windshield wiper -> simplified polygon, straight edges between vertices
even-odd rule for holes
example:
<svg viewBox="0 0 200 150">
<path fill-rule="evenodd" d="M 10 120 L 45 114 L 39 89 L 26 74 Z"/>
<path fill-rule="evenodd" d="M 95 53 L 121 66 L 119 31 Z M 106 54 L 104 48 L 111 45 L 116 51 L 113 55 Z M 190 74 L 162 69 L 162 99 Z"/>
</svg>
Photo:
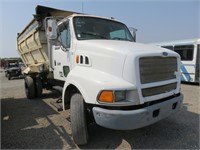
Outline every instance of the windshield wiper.
<svg viewBox="0 0 200 150">
<path fill-rule="evenodd" d="M 132 41 L 125 38 L 115 37 L 110 39 L 115 40 L 119 40 L 128 41 Z"/>
</svg>

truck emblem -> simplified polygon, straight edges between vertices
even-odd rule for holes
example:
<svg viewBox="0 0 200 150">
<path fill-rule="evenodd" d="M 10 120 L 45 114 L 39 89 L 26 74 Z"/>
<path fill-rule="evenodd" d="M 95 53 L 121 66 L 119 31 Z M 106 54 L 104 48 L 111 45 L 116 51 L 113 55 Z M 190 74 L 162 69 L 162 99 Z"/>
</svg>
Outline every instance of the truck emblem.
<svg viewBox="0 0 200 150">
<path fill-rule="evenodd" d="M 168 56 L 168 53 L 167 52 L 163 52 L 162 55 L 164 56 Z"/>
</svg>

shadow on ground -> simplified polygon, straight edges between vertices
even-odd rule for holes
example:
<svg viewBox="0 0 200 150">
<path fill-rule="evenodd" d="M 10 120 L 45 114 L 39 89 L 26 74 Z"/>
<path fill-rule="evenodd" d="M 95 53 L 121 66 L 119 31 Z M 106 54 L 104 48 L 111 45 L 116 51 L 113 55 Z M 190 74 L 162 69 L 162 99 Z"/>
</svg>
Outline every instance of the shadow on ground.
<svg viewBox="0 0 200 150">
<path fill-rule="evenodd" d="M 181 81 L 181 84 L 185 85 L 196 86 L 200 86 L 200 83 L 194 82 L 196 83 L 192 82 L 187 82 Z"/>
<path fill-rule="evenodd" d="M 67 149 L 72 149 L 77 148 L 73 141 L 70 133 L 62 126 L 57 125 L 51 120 L 51 116 L 56 115 L 60 115 L 56 111 L 40 99 L 33 100 L 8 98 L 10 99 L 1 99 L 1 135 L 2 149 L 9 149 L 13 148 L 22 149 L 62 149 L 67 142 Z M 118 148 L 123 149 L 125 148 L 136 149 L 188 149 L 192 148 L 199 149 L 199 115 L 191 112 L 187 110 L 187 105 L 189 104 L 185 103 L 180 113 L 175 116 L 168 117 L 168 118 L 150 126 L 143 128 L 135 130 L 129 131 L 118 131 L 106 129 L 98 126 L 94 124 L 89 126 L 90 136 L 90 140 L 88 144 L 78 148 L 89 149 L 114 149 Z M 43 99 L 51 97 L 55 94 L 51 95 L 45 94 Z"/>
<path fill-rule="evenodd" d="M 63 144 L 64 142 L 68 144 L 67 148 L 74 149 L 76 147 L 71 137 L 70 133 L 68 133 L 63 126 L 57 125 L 53 122 L 51 117 L 59 115 L 56 111 L 40 99 L 31 100 L 25 99 L 18 99 L 11 98 L 7 99 L 2 99 L 1 102 L 1 148 L 4 149 L 60 149 L 64 147 Z M 46 94 L 42 97 L 45 99 L 52 96 L 56 97 L 55 93 L 51 94 Z"/>
<path fill-rule="evenodd" d="M 130 131 L 118 131 L 106 129 L 95 125 L 92 127 L 90 129 L 91 136 L 90 137 L 91 139 L 89 144 L 85 146 L 81 146 L 81 148 L 86 149 L 93 149 L 97 148 L 104 149 L 113 149 L 118 148 L 122 149 L 126 148 L 135 149 L 191 149 L 191 148 L 195 149 L 199 149 L 199 115 L 191 112 L 187 111 L 187 104 L 185 103 L 181 111 L 176 116 L 172 116 L 165 119 L 155 124 L 143 128 Z M 123 146 L 119 146 L 123 142 L 126 144 Z"/>
</svg>

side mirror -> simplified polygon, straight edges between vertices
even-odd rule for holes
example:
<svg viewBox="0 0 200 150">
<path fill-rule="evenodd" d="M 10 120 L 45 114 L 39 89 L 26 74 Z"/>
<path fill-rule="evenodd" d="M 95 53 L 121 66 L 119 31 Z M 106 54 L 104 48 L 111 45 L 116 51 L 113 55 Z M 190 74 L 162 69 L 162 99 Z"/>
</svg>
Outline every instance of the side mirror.
<svg viewBox="0 0 200 150">
<path fill-rule="evenodd" d="M 133 28 L 134 27 L 129 27 L 129 31 L 130 31 L 134 39 L 134 42 L 136 42 L 136 35 L 137 29 Z"/>
<path fill-rule="evenodd" d="M 57 39 L 57 23 L 55 19 L 51 19 L 47 20 L 47 27 L 46 31 L 48 39 Z"/>
</svg>

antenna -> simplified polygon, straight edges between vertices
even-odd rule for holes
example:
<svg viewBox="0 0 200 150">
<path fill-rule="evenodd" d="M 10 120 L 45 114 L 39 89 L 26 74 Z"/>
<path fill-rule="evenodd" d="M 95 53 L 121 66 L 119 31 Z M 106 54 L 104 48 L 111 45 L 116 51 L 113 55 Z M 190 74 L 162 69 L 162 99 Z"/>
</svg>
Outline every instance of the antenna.
<svg viewBox="0 0 200 150">
<path fill-rule="evenodd" d="M 84 5 L 82 0 L 82 13 L 84 13 Z"/>
</svg>

